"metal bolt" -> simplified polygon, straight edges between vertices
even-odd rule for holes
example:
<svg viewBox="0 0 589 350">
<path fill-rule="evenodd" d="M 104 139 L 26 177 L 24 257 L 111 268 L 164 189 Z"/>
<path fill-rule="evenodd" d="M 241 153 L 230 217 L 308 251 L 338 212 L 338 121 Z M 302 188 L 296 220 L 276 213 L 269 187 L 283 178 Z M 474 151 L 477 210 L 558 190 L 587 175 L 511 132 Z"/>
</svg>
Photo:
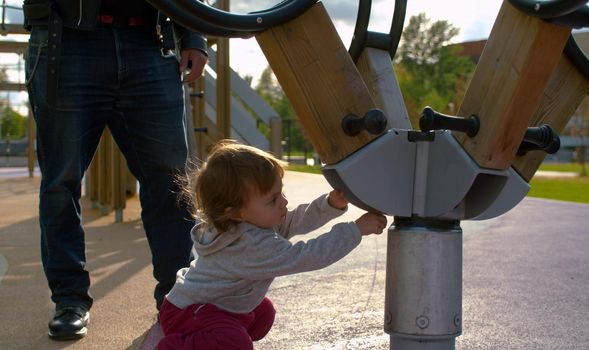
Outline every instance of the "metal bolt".
<svg viewBox="0 0 589 350">
<path fill-rule="evenodd" d="M 461 319 L 460 315 L 456 315 L 454 318 L 454 323 L 456 327 L 459 327 L 461 323 Z"/>
<path fill-rule="evenodd" d="M 427 328 L 429 324 L 429 320 L 426 316 L 422 315 L 416 318 L 416 324 L 420 329 L 424 329 Z"/>
<path fill-rule="evenodd" d="M 540 3 L 536 3 L 534 6 L 534 10 L 537 11 L 539 11 L 541 7 L 541 4 Z"/>
<path fill-rule="evenodd" d="M 262 17 L 257 17 L 256 20 L 257 23 L 260 24 L 261 24 L 263 20 Z"/>
<path fill-rule="evenodd" d="M 385 322 L 386 324 L 390 324 L 392 321 L 392 315 L 391 313 L 387 311 L 385 314 Z"/>
</svg>

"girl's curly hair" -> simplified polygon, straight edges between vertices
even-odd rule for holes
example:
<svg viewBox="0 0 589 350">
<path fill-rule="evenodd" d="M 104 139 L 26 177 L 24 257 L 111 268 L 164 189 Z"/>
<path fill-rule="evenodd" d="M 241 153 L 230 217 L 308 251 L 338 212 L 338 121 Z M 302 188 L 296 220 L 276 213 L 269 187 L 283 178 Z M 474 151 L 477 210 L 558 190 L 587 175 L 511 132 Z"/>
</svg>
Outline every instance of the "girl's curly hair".
<svg viewBox="0 0 589 350">
<path fill-rule="evenodd" d="M 258 193 L 262 195 L 271 190 L 277 179 L 282 178 L 287 163 L 276 158 L 271 154 L 251 146 L 240 144 L 233 140 L 226 139 L 218 142 L 211 149 L 205 162 L 196 165 L 196 169 L 191 172 L 184 187 L 184 195 L 191 199 L 193 215 L 197 218 L 214 227 L 220 232 L 226 231 L 237 222 L 230 218 L 232 210 L 238 210 L 247 204 L 248 198 L 253 194 Z"/>
</svg>

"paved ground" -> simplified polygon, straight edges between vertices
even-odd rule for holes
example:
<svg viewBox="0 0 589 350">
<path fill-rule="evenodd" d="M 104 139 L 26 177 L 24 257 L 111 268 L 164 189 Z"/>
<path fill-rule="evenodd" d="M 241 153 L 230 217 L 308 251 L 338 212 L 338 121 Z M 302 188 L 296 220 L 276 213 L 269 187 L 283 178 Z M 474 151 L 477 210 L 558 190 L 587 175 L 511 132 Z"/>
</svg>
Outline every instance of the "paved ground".
<svg viewBox="0 0 589 350">
<path fill-rule="evenodd" d="M 463 335 L 457 339 L 456 349 L 589 349 L 589 205 L 526 198 L 519 206 L 501 217 L 481 222 L 464 222 Z M 114 223 L 113 215 L 100 217 L 97 210 L 85 209 L 88 265 L 93 281 L 92 292 L 96 300 L 88 336 L 79 342 L 52 342 L 46 336 L 46 324 L 54 311 L 39 260 L 37 201 L 39 179 L 13 175 L 0 178 L 0 350 L 70 349 L 93 350 L 139 349 L 156 316 L 151 295 L 153 286 L 149 254 L 141 226 L 137 201 L 129 200 L 123 223 Z M 324 270 L 276 279 L 269 296 L 275 302 L 278 312 L 275 324 L 268 337 L 255 345 L 258 350 L 388 349 L 389 337 L 383 331 L 383 314 L 386 249 L 386 235 L 366 237 L 360 247 L 338 263 Z M 286 178 L 286 193 L 292 206 L 330 190 L 322 176 L 288 172 Z M 354 207 L 343 219 L 352 220 L 362 212 Z"/>
</svg>

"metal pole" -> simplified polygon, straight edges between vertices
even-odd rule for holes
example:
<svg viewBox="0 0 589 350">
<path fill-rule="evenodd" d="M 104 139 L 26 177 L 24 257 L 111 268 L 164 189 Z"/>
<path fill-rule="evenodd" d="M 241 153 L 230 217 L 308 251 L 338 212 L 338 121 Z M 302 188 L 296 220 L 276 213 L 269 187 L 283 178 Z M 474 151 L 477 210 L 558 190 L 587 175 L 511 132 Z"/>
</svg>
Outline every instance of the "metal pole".
<svg viewBox="0 0 589 350">
<path fill-rule="evenodd" d="M 390 336 L 390 350 L 455 350 L 455 338 L 461 334 L 462 276 L 462 232 L 459 221 L 413 217 L 409 218 L 396 217 L 388 233 L 385 308 L 385 330 Z"/>
</svg>

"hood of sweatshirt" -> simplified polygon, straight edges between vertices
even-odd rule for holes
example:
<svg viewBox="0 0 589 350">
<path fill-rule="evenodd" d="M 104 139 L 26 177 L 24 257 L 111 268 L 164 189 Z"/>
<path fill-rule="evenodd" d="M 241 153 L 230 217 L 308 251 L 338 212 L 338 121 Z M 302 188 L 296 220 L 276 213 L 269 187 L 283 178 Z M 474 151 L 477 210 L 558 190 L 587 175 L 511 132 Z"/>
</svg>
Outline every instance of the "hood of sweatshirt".
<svg viewBox="0 0 589 350">
<path fill-rule="evenodd" d="M 243 225 L 247 225 L 247 223 L 242 223 L 233 226 L 227 231 L 220 233 L 215 228 L 200 222 L 192 229 L 191 234 L 194 244 L 195 249 L 199 256 L 205 256 L 216 252 L 228 246 L 240 238 L 243 232 Z"/>
</svg>

